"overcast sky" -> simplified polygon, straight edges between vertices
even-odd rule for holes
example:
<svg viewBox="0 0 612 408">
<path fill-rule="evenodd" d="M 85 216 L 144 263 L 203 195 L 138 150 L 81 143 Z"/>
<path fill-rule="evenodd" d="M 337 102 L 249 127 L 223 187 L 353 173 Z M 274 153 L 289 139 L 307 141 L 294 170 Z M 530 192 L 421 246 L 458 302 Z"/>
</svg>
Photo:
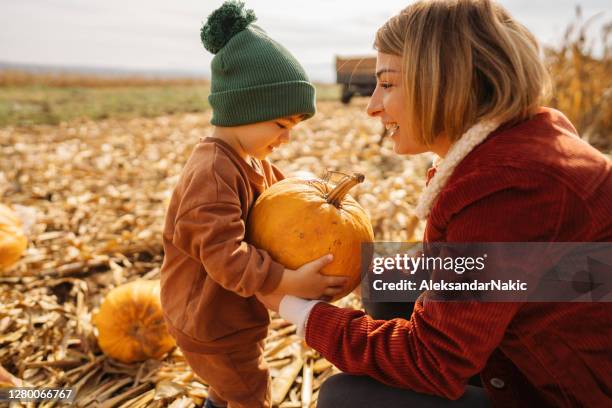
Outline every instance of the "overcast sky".
<svg viewBox="0 0 612 408">
<path fill-rule="evenodd" d="M 202 46 L 199 37 L 200 26 L 206 18 L 223 1 L 195 0 L 0 0 L 0 62 L 145 70 L 189 71 L 195 74 L 208 75 L 211 56 Z M 246 6 L 254 10 L 258 18 L 258 24 L 297 56 L 314 81 L 334 81 L 334 65 L 334 55 L 371 54 L 375 29 L 411 2 L 407 0 L 356 1 L 352 0 L 246 0 Z M 576 1 L 558 0 L 502 0 L 502 4 L 543 42 L 549 44 L 558 44 L 566 27 L 574 19 Z M 612 19 L 612 2 L 608 0 L 580 0 L 584 16 L 588 17 L 600 12 L 604 12 L 595 25 L 597 37 L 602 23 Z"/>
</svg>

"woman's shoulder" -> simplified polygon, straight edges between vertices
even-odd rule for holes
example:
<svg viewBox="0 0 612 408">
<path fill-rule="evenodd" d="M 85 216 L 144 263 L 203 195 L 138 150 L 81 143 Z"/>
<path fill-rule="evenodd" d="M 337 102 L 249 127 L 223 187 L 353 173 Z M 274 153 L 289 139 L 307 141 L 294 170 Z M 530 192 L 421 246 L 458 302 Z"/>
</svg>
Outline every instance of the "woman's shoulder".
<svg viewBox="0 0 612 408">
<path fill-rule="evenodd" d="M 588 199 L 591 194 L 612 180 L 612 164 L 607 157 L 580 138 L 570 121 L 560 112 L 550 108 L 540 108 L 532 118 L 516 125 L 499 129 L 484 142 L 470 153 L 458 166 L 449 181 L 449 185 L 474 182 L 481 183 L 487 178 L 500 188 L 507 188 L 536 183 L 558 183 L 565 187 L 582 199 Z"/>
<path fill-rule="evenodd" d="M 445 229 L 448 224 L 462 214 L 474 222 L 505 222 L 516 223 L 518 233 L 530 226 L 541 225 L 545 221 L 549 222 L 552 228 L 572 219 L 576 222 L 587 222 L 591 219 L 602 221 L 612 218 L 612 212 L 608 203 L 612 201 L 612 164 L 605 156 L 579 138 L 570 122 L 559 112 L 549 109 L 544 109 L 528 121 L 498 130 L 466 156 L 456 168 L 437 198 L 429 221 L 439 229 Z M 517 223 L 520 219 L 530 221 Z"/>
</svg>

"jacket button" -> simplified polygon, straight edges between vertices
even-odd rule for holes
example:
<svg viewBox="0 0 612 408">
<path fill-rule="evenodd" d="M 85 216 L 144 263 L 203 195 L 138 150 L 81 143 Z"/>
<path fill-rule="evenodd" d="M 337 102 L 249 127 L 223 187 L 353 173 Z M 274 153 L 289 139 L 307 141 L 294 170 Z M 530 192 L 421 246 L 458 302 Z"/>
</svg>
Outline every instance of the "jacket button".
<svg viewBox="0 0 612 408">
<path fill-rule="evenodd" d="M 497 389 L 501 389 L 505 386 L 505 382 L 502 379 L 494 377 L 495 378 L 491 378 L 489 382 L 490 382 L 491 386 Z"/>
</svg>

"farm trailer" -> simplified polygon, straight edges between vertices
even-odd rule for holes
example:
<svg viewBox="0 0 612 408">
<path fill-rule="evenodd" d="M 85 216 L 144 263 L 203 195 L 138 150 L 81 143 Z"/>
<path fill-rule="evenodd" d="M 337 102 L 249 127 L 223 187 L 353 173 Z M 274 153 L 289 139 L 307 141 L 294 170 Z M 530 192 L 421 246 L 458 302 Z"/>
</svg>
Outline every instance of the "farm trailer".
<svg viewBox="0 0 612 408">
<path fill-rule="evenodd" d="M 363 57 L 336 57 L 336 82 L 344 87 L 342 88 L 341 101 L 347 105 L 354 95 L 368 96 L 372 95 L 376 86 L 375 67 L 376 69 L 376 57 L 365 56 Z"/>
</svg>

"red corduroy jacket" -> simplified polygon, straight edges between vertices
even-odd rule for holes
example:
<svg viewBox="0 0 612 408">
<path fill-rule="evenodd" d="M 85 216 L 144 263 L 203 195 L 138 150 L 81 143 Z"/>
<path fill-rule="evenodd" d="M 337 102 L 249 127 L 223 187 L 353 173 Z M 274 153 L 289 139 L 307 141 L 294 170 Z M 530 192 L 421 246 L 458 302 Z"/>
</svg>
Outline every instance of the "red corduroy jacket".
<svg viewBox="0 0 612 408">
<path fill-rule="evenodd" d="M 479 372 L 494 406 L 612 406 L 612 303 L 516 303 L 422 302 L 419 298 L 412 316 L 388 321 L 374 320 L 363 312 L 320 303 L 313 308 L 307 322 L 305 341 L 344 372 L 370 376 L 386 384 L 453 399 L 460 397 L 469 378 Z M 430 242 L 612 242 L 612 166 L 611 161 L 579 138 L 570 122 L 559 111 L 543 108 L 533 118 L 513 127 L 497 130 L 471 152 L 457 167 L 435 202 L 428 218 L 424 240 Z"/>
</svg>

